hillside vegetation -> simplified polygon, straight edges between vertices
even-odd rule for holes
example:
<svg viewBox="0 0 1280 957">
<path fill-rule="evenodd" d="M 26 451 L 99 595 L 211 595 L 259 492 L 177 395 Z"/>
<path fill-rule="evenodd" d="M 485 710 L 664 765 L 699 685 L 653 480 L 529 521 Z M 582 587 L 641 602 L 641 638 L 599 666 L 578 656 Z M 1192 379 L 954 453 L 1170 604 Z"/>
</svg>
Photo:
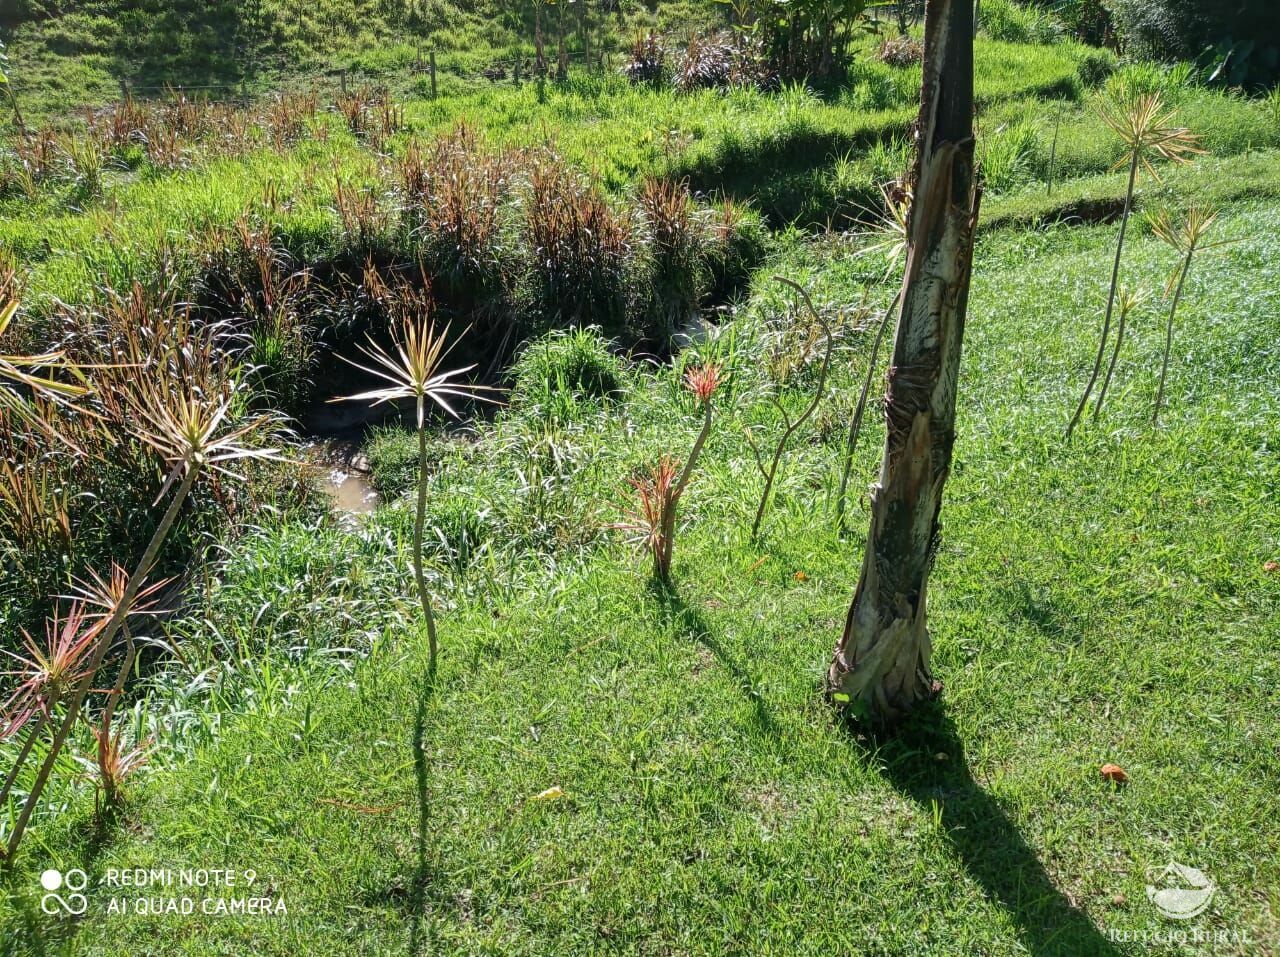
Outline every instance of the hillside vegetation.
<svg viewBox="0 0 1280 957">
<path fill-rule="evenodd" d="M 978 156 L 984 181 L 951 469 L 928 601 L 939 698 L 888 735 L 849 721 L 823 697 L 823 677 L 862 563 L 868 490 L 879 466 L 893 314 L 921 75 L 915 28 L 856 32 L 839 81 L 688 81 L 726 12 L 703 2 L 617 7 L 568 40 L 619 54 L 539 81 L 482 72 L 510 52 L 532 53 L 529 16 L 498 2 L 19 0 L 0 19 L 25 131 L 9 126 L 0 145 L 0 646 L 0 729 L 27 700 L 17 682 L 90 574 L 133 563 L 161 527 L 154 607 L 130 620 L 52 772 L 19 856 L 0 879 L 0 954 L 383 954 L 1186 955 L 1148 899 L 1150 877 L 1173 860 L 1205 870 L 1216 894 L 1191 926 L 1233 957 L 1280 948 L 1280 827 L 1273 818 L 1280 728 L 1280 404 L 1280 99 L 1214 87 L 1193 65 L 1134 62 L 1070 39 L 1050 13 L 995 0 L 975 46 Z M 445 393 L 460 418 L 389 402 L 373 365 L 398 331 L 429 320 L 448 351 L 439 370 L 496 404 Z M 124 869 L 252 870 L 254 890 L 199 889 L 192 913 L 155 913 L 134 902 L 176 893 L 104 884 Z M 1151 155 L 1124 223 L 1129 170 L 1107 108 L 1155 101 L 1186 156 Z M 1062 434 L 1093 364 L 1120 231 L 1126 327 L 1100 399 L 1068 441 Z M 670 581 L 652 575 L 644 510 L 694 446 L 703 450 L 679 509 Z M 217 406 L 214 455 L 184 459 L 145 401 L 174 381 L 186 410 Z M 8 370 L 33 354 L 40 369 L 77 361 L 96 389 L 51 402 Z M 47 867 L 88 873 L 88 911 L 74 921 L 43 907 Z M 1181 284 L 1166 224 L 1195 206 L 1217 215 Z M 37 733 L 0 812 L 0 839 L 8 839 L 51 743 Z M 639 30 L 666 29 L 663 68 L 620 70 Z M 198 905 L 252 893 L 288 910 L 232 917 Z M 773 443 L 812 408 L 781 454 L 768 510 L 761 503 Z M 16 768 L 23 735 L 0 737 L 0 769 Z M 438 91 L 416 69 L 420 49 L 438 51 Z M 865 382 L 870 398 L 855 449 L 847 446 Z M 122 766 L 108 788 L 101 728 Z"/>
</svg>

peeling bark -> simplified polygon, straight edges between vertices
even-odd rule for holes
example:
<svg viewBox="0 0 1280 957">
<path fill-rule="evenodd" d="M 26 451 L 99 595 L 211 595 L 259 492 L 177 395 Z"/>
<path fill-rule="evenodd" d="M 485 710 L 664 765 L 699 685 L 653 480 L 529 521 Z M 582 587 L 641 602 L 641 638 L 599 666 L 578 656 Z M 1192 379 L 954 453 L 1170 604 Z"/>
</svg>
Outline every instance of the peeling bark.
<svg viewBox="0 0 1280 957">
<path fill-rule="evenodd" d="M 929 668 L 931 645 L 926 623 L 926 593 L 938 535 L 942 491 L 951 463 L 957 382 L 979 199 L 974 168 L 973 109 L 973 0 L 929 0 L 926 10 L 925 73 L 917 131 L 916 189 L 909 224 L 909 250 L 885 403 L 887 434 L 879 479 L 871 494 L 871 520 L 861 575 L 827 678 L 832 699 L 873 720 L 889 722 L 938 691 Z"/>
</svg>

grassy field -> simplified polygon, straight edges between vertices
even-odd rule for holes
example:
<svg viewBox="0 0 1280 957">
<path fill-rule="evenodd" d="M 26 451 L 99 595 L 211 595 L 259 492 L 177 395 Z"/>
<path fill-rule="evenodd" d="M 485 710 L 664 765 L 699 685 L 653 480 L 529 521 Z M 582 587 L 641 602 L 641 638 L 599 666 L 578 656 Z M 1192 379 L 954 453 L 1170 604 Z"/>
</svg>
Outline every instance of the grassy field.
<svg viewBox="0 0 1280 957">
<path fill-rule="evenodd" d="M 957 450 L 933 595 L 934 666 L 946 685 L 943 705 L 884 742 L 846 731 L 821 702 L 817 686 L 857 571 L 858 542 L 833 535 L 828 515 L 840 430 L 819 424 L 791 454 L 763 546 L 750 545 L 743 529 L 760 488 L 740 429 L 777 423 L 762 395 L 763 322 L 780 295 L 761 272 L 753 307 L 715 341 L 736 376 L 689 500 L 670 593 L 646 585 L 642 561 L 610 538 L 629 468 L 652 451 L 684 447 L 693 426 L 667 371 L 636 370 L 625 404 L 548 423 L 539 408 L 514 408 L 443 464 L 433 485 L 434 523 L 462 496 L 492 529 L 529 510 L 519 469 L 535 436 L 556 445 L 563 470 L 553 513 L 595 528 L 592 547 L 504 551 L 505 529 L 450 581 L 443 667 L 434 685 L 425 682 L 423 637 L 395 613 L 405 594 L 401 506 L 388 506 L 366 526 L 268 527 L 247 537 L 211 595 L 203 629 L 241 651 L 241 694 L 213 743 L 151 776 L 104 837 L 81 800 L 46 829 L 4 904 L 13 953 L 57 950 L 72 932 L 79 953 L 383 953 L 408 946 L 416 953 L 833 953 L 857 937 L 861 952 L 1094 954 L 1201 952 L 1114 943 L 1111 932 L 1167 931 L 1144 898 L 1145 871 L 1174 859 L 1204 868 L 1221 890 L 1199 927 L 1238 935 L 1213 953 L 1263 954 L 1275 943 L 1278 831 L 1272 819 L 1278 582 L 1263 566 L 1280 550 L 1276 403 L 1276 203 L 1270 199 L 1231 206 L 1219 234 L 1241 241 L 1196 266 L 1182 314 L 1170 412 L 1161 430 L 1148 427 L 1160 328 L 1156 311 L 1139 317 L 1112 409 L 1067 447 L 1060 430 L 1088 360 L 1113 226 L 991 234 L 976 261 Z M 255 870 L 265 895 L 287 901 L 287 917 L 106 916 L 107 890 L 94 887 L 89 915 L 75 925 L 40 915 L 35 872 L 50 863 L 84 865 L 95 882 L 115 868 L 229 867 Z M 856 302 L 866 270 L 833 240 L 796 243 L 771 268 L 813 283 L 824 304 Z M 848 402 L 865 355 L 866 334 L 850 334 L 829 416 Z M 1169 256 L 1152 238 L 1138 238 L 1129 270 L 1162 276 Z M 879 436 L 869 434 L 858 460 L 859 482 L 870 478 Z M 1121 763 L 1131 782 L 1118 789 L 1098 776 L 1103 761 Z M 358 659 L 323 666 L 324 647 L 359 648 Z M 216 711 L 218 694 L 206 691 L 185 707 Z M 783 397 L 794 408 L 804 400 L 804 376 Z"/>
<path fill-rule="evenodd" d="M 472 75 L 526 37 L 528 23 L 485 6 L 333 0 L 326 15 L 266 0 L 252 8 L 182 2 L 120 16 L 116 0 L 61 7 L 27 0 L 0 21 L 21 103 L 46 131 L 0 150 L 0 300 L 22 298 L 0 354 L 110 339 L 190 300 L 200 316 L 241 321 L 252 385 L 231 420 L 272 405 L 300 413 L 356 386 L 339 361 L 405 303 L 455 321 L 459 362 L 511 388 L 502 410 L 431 431 L 426 541 L 444 652 L 432 675 L 410 565 L 418 437 L 394 417 L 359 438 L 379 505 L 360 517 L 329 508 L 316 451 L 290 440 L 291 463 L 234 483 L 201 482 L 164 570 L 183 574 L 170 614 L 151 625 L 117 723 L 151 751 L 121 807 L 99 814 L 88 727 L 77 727 L 15 866 L 0 877 L 0 957 L 43 954 L 1007 954 L 1270 954 L 1280 947 L 1280 825 L 1275 824 L 1280 618 L 1280 237 L 1280 98 L 1250 98 L 1198 84 L 1188 68 L 1130 64 L 1072 42 L 977 41 L 978 148 L 986 180 L 962 374 L 955 453 L 929 607 L 941 700 L 883 738 L 847 724 L 823 701 L 822 681 L 861 563 L 867 502 L 885 433 L 874 401 L 854 461 L 849 531 L 833 520 L 844 437 L 898 273 L 864 228 L 881 210 L 880 186 L 906 169 L 921 68 L 880 63 L 868 36 L 839 88 L 681 92 L 575 68 L 566 83 L 488 82 Z M 65 452 L 15 426 L 0 451 L 52 476 L 38 494 L 67 497 L 77 547 L 23 553 L 0 526 L 0 651 L 12 648 L 77 569 L 130 551 L 153 526 L 162 473 L 144 458 L 65 470 Z M 1107 407 L 1066 442 L 1062 435 L 1093 360 L 1127 180 L 1098 100 L 1121 89 L 1159 91 L 1209 154 L 1141 177 L 1121 281 L 1156 292 L 1132 317 Z M 685 367 L 710 359 L 726 367 L 707 448 L 682 505 L 672 585 L 658 586 L 626 535 L 634 476 L 662 455 L 686 456 L 701 416 L 680 380 Z M 1223 210 L 1182 294 L 1162 421 L 1151 426 L 1174 257 L 1141 214 L 1198 202 Z M 747 534 L 763 487 L 752 445 L 768 447 L 818 388 L 823 334 L 776 275 L 804 285 L 833 331 L 833 368 L 816 413 L 790 444 L 760 540 Z M 67 119 L 67 97 L 107 103 L 122 72 L 139 87 L 180 67 L 211 84 L 243 84 L 251 102 L 233 107 L 168 99 Z M 1172 860 L 1204 870 L 1218 888 L 1208 911 L 1185 925 L 1163 919 L 1146 897 L 1153 874 Z M 42 870 L 86 870 L 88 911 L 74 920 L 47 912 Z M 123 871 L 233 868 L 235 887 L 119 886 Z M 392 84 L 392 97 L 307 95 L 315 76 L 346 70 Z M 695 3 L 623 10 L 633 26 L 695 24 L 709 12 Z M 408 70 L 424 36 L 441 49 L 444 83 L 434 99 Z M 224 913 L 245 898 L 269 899 L 272 914 Z M 146 913 L 154 902 L 187 897 L 191 913 Z M 0 810 L 0 837 L 13 828 L 17 798 Z M 1126 785 L 1101 778 L 1109 761 L 1126 769 Z M 0 501 L 23 487 L 5 472 Z"/>
</svg>

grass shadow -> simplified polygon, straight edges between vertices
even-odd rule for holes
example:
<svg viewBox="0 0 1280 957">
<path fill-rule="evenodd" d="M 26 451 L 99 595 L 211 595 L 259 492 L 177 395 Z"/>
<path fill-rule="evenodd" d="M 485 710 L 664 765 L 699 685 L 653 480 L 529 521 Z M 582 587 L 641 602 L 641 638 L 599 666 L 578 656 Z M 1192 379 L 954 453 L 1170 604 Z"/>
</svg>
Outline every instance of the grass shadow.
<svg viewBox="0 0 1280 957">
<path fill-rule="evenodd" d="M 755 678 L 732 653 L 714 634 L 700 609 L 688 604 L 680 595 L 675 587 L 654 580 L 649 586 L 658 602 L 663 624 L 674 628 L 684 637 L 706 648 L 721 666 L 727 670 L 743 695 L 752 707 L 754 724 L 760 732 L 773 739 L 780 739 L 780 732 L 771 707 L 758 690 Z"/>
<path fill-rule="evenodd" d="M 1121 953 L 1080 909 L 1055 886 L 1036 854 L 1001 807 L 971 776 L 962 741 L 940 704 L 933 702 L 922 706 L 890 734 L 880 734 L 859 746 L 869 747 L 868 757 L 881 764 L 884 777 L 902 794 L 929 810 L 939 807 L 944 834 L 970 874 L 990 900 L 1006 910 L 1016 923 L 1023 947 L 1035 957 L 1110 957 Z"/>
<path fill-rule="evenodd" d="M 409 897 L 409 932 L 408 949 L 410 956 L 423 953 L 423 921 L 428 901 L 428 890 L 437 876 L 429 852 L 428 839 L 431 822 L 430 781 L 431 755 L 427 747 L 428 717 L 438 678 L 436 666 L 433 661 L 422 682 L 416 703 L 412 742 L 416 797 L 418 802 L 416 862 Z"/>
</svg>

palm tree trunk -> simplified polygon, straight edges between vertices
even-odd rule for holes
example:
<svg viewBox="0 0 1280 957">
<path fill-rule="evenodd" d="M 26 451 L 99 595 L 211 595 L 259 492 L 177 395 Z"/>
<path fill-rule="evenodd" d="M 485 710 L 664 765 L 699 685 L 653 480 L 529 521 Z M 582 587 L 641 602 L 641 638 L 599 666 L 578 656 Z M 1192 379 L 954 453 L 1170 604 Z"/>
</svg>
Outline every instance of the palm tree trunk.
<svg viewBox="0 0 1280 957">
<path fill-rule="evenodd" d="M 888 722 L 937 692 L 929 667 L 930 642 L 926 627 L 926 591 L 938 535 L 942 490 L 950 468 L 957 383 L 979 198 L 974 168 L 973 107 L 973 0 L 928 0 L 926 8 L 924 78 L 919 119 L 915 198 L 909 219 L 909 250 L 886 399 L 886 441 L 878 484 L 872 494 L 870 528 L 859 582 L 827 677 L 831 698 L 867 718 Z"/>
</svg>

